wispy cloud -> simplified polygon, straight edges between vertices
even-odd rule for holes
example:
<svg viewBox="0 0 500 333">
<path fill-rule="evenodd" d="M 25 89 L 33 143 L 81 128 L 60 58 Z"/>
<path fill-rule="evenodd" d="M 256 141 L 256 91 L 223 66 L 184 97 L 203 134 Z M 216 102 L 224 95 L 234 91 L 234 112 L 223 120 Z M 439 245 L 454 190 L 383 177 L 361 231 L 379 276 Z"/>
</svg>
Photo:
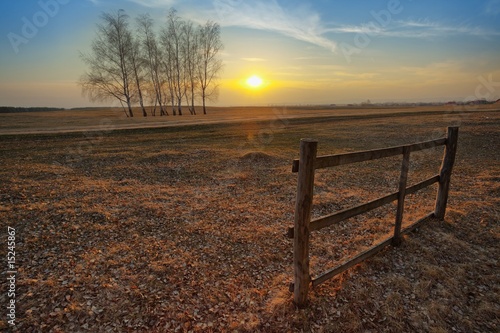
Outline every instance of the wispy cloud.
<svg viewBox="0 0 500 333">
<path fill-rule="evenodd" d="M 453 26 L 427 20 L 395 20 L 390 25 L 383 27 L 374 22 L 360 25 L 347 25 L 334 27 L 324 30 L 329 33 L 348 34 L 364 34 L 383 37 L 416 38 L 426 38 L 456 36 L 470 36 L 483 37 L 500 36 L 500 31 L 491 30 L 480 27 L 467 25 L 461 25 Z"/>
<path fill-rule="evenodd" d="M 395 35 L 393 36 L 408 37 L 428 37 L 451 36 L 456 35 L 481 37 L 500 36 L 500 31 L 491 30 L 476 26 L 464 25 L 456 25 L 456 26 L 441 24 L 441 23 L 426 20 L 422 21 L 395 21 L 395 28 L 388 33 Z"/>
<path fill-rule="evenodd" d="M 150 8 L 157 8 L 168 7 L 166 8 L 173 6 L 176 2 L 176 0 L 128 0 L 128 1 Z"/>
<path fill-rule="evenodd" d="M 178 1 L 176 0 L 128 0 L 126 1 L 130 2 L 149 8 L 169 8 L 173 6 Z M 96 5 L 101 5 L 106 0 L 86 0 Z M 107 0 L 111 3 L 113 1 Z"/>
<path fill-rule="evenodd" d="M 364 34 L 382 34 L 386 33 L 386 29 L 385 29 L 378 25 L 373 23 L 368 23 L 370 24 L 354 25 L 345 25 L 331 28 L 325 29 L 325 32 L 332 33 L 351 33 L 355 34 L 359 33 Z"/>
<path fill-rule="evenodd" d="M 262 0 L 253 1 L 215 0 L 214 5 L 218 21 L 223 26 L 236 26 L 262 30 L 273 31 L 301 41 L 304 41 L 330 50 L 335 51 L 337 43 L 323 35 L 325 30 L 318 14 L 309 10 L 305 7 L 291 11 L 285 9 L 275 0 L 266 1 Z"/>
<path fill-rule="evenodd" d="M 252 62 L 263 62 L 267 61 L 267 59 L 259 58 L 242 58 L 240 59 L 245 61 Z"/>
</svg>

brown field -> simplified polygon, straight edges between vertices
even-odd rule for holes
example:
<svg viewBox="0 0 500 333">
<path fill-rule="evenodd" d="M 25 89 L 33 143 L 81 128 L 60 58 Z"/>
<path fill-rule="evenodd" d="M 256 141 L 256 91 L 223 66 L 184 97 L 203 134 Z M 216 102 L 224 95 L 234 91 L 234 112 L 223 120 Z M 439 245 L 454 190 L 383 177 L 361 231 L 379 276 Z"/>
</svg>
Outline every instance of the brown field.
<svg viewBox="0 0 500 333">
<path fill-rule="evenodd" d="M 1 258 L 6 258 L 6 226 L 16 228 L 16 332 L 498 332 L 500 328 L 500 225 L 500 111 L 495 109 L 457 110 L 439 108 L 349 109 L 247 108 L 211 109 L 208 115 L 156 118 L 125 118 L 115 111 L 71 111 L 46 113 L 0 115 L 0 187 Z M 379 148 L 445 137 L 447 126 L 460 126 L 458 151 L 445 221 L 430 219 L 406 237 L 399 248 L 390 248 L 311 291 L 309 308 L 296 310 L 287 286 L 292 280 L 292 241 L 285 237 L 287 227 L 293 224 L 296 174 L 291 173 L 292 160 L 298 157 L 299 138 L 312 137 L 319 140 L 319 155 Z M 317 171 L 313 213 L 316 217 L 397 191 L 401 159 L 397 157 Z M 311 270 L 315 276 L 391 235 L 396 205 L 388 205 L 312 235 Z M 411 154 L 409 186 L 438 172 L 443 147 Z M 435 185 L 407 198 L 403 224 L 408 224 L 432 211 L 436 190 Z M 5 312 L 7 289 L 2 283 L 0 329 L 8 329 Z M 162 126 L 157 128 L 140 129 L 144 126 Z"/>
<path fill-rule="evenodd" d="M 0 114 L 0 134 L 51 133 L 95 131 L 106 131 L 117 129 L 156 128 L 185 125 L 216 124 L 233 122 L 266 121 L 274 121 L 282 119 L 359 116 L 375 116 L 383 114 L 408 113 L 443 113 L 460 112 L 470 108 L 461 106 L 441 106 L 437 107 L 398 107 L 384 108 L 366 107 L 362 108 L 348 107 L 329 108 L 323 107 L 209 107 L 206 115 L 192 116 L 188 114 L 181 116 L 154 116 L 142 117 L 140 109 L 135 108 L 135 118 L 127 118 L 122 109 L 86 110 L 73 110 L 46 112 Z M 498 105 L 483 105 L 472 107 L 476 110 L 500 110 Z"/>
</svg>

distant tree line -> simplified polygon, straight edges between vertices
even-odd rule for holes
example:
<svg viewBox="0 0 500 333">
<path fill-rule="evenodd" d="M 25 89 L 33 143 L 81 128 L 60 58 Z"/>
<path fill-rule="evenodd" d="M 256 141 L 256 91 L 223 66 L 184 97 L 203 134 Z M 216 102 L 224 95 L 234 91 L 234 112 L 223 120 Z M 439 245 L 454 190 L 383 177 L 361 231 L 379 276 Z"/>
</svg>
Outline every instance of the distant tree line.
<svg viewBox="0 0 500 333">
<path fill-rule="evenodd" d="M 80 79 L 82 91 L 91 101 L 118 100 L 128 116 L 134 117 L 132 105 L 140 105 L 143 116 L 147 116 L 146 106 L 150 106 L 150 115 L 169 115 L 169 108 L 172 115 L 182 115 L 182 105 L 186 105 L 190 114 L 196 114 L 195 103 L 201 102 L 206 115 L 206 102 L 216 100 L 218 91 L 217 80 L 222 67 L 222 62 L 218 56 L 223 47 L 220 35 L 220 25 L 209 20 L 203 25 L 196 25 L 191 21 L 180 18 L 175 10 L 171 8 L 164 24 L 159 31 L 155 31 L 154 22 L 148 14 L 137 17 L 133 26 L 131 26 L 129 17 L 122 9 L 115 13 L 103 13 L 97 28 L 96 38 L 92 41 L 91 52 L 87 54 L 82 53 L 81 58 L 88 65 L 88 70 Z"/>
<path fill-rule="evenodd" d="M 0 113 L 8 113 L 29 112 L 34 112 L 55 111 L 60 111 L 65 110 L 64 108 L 44 107 L 16 107 L 4 106 L 0 106 Z"/>
</svg>

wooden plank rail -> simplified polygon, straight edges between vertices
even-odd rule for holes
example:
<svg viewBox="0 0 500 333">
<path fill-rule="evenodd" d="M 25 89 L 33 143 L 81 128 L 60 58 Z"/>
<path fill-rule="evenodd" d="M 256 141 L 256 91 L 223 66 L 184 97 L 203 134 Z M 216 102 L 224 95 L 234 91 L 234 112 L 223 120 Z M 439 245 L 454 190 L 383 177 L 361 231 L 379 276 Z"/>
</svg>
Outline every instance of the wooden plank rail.
<svg viewBox="0 0 500 333">
<path fill-rule="evenodd" d="M 310 231 L 318 230 L 331 225 L 361 214 L 382 206 L 387 204 L 397 199 L 397 192 L 369 202 L 352 208 L 343 210 L 333 214 L 311 221 Z"/>
<path fill-rule="evenodd" d="M 311 221 L 309 229 L 311 231 L 316 231 L 355 216 L 359 215 L 397 200 L 399 192 L 395 192 L 361 205 L 339 211 L 332 214 L 321 217 Z M 439 175 L 435 175 L 428 179 L 406 188 L 406 195 L 412 194 L 439 181 Z M 287 229 L 287 238 L 294 238 L 294 226 Z"/>
<path fill-rule="evenodd" d="M 341 273 L 367 259 L 373 256 L 382 250 L 387 246 L 394 242 L 394 237 L 391 237 L 376 245 L 362 252 L 351 259 L 346 261 L 342 264 L 334 268 L 329 270 L 317 277 L 312 279 L 312 286 L 314 287 Z M 434 213 L 430 213 L 404 229 L 401 231 L 400 235 L 404 235 L 409 233 L 419 226 L 422 222 L 430 218 L 434 217 Z"/>
<path fill-rule="evenodd" d="M 313 287 L 318 285 L 350 268 L 372 256 L 379 252 L 388 245 L 392 243 L 392 237 L 387 239 L 381 243 L 372 247 L 369 249 L 362 252 L 356 256 L 342 264 L 328 271 L 313 279 L 312 278 L 312 283 Z"/>
<path fill-rule="evenodd" d="M 447 137 L 408 145 L 349 153 L 316 157 L 317 147 L 317 141 L 309 139 L 301 140 L 300 153 L 300 159 L 293 161 L 292 172 L 298 172 L 297 196 L 295 210 L 295 220 L 294 227 L 288 228 L 287 236 L 294 239 L 294 282 L 291 289 L 294 293 L 294 302 L 300 307 L 307 305 L 307 296 L 309 285 L 315 286 L 331 278 L 379 252 L 389 244 L 396 246 L 400 244 L 403 235 L 413 230 L 423 221 L 432 216 L 442 219 L 444 218 L 448 196 L 452 169 L 455 160 L 458 138 L 458 127 L 449 127 Z M 389 157 L 403 154 L 398 191 L 366 203 L 321 217 L 311 221 L 311 216 L 314 188 L 314 170 L 319 169 Z M 342 264 L 312 279 L 309 273 L 309 233 L 324 228 L 398 200 L 393 236 L 374 246 L 364 251 Z M 408 187 L 407 182 L 410 160 L 410 153 L 432 148 L 445 145 L 445 150 L 440 173 L 420 182 Z M 429 186 L 435 183 L 439 183 L 434 212 L 401 230 L 403 219 L 405 197 Z"/>
<path fill-rule="evenodd" d="M 403 154 L 404 147 L 408 147 L 410 152 L 414 152 L 432 148 L 446 144 L 447 137 L 418 143 L 405 146 L 399 146 L 379 149 L 364 151 L 340 154 L 323 156 L 317 158 L 316 160 L 315 169 L 319 169 L 342 165 L 367 161 L 379 159 Z M 298 172 L 300 164 L 298 159 L 293 161 L 292 168 L 292 172 Z"/>
<path fill-rule="evenodd" d="M 347 209 L 342 210 L 332 214 L 321 217 L 310 222 L 310 231 L 314 231 L 319 230 L 325 227 L 331 226 L 333 224 L 338 223 L 347 219 L 361 214 L 389 203 L 395 201 L 397 198 L 398 192 L 396 192 L 377 199 L 364 204 Z M 289 228 L 287 233 L 289 238 L 293 238 L 294 232 L 294 228 Z"/>
<path fill-rule="evenodd" d="M 440 177 L 439 175 L 435 175 L 426 180 L 420 182 L 414 185 L 407 188 L 406 189 L 406 195 L 412 194 L 435 183 L 438 182 L 439 182 Z"/>
</svg>

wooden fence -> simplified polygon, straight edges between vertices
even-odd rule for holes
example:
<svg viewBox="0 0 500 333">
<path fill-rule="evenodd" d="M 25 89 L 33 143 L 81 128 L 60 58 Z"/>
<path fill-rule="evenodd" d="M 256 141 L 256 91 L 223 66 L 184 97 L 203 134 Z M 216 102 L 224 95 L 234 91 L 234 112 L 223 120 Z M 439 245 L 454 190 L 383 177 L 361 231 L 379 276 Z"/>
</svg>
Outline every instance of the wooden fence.
<svg viewBox="0 0 500 333">
<path fill-rule="evenodd" d="M 292 287 L 295 303 L 300 307 L 306 305 L 309 285 L 315 286 L 337 275 L 377 253 L 389 244 L 396 246 L 400 244 L 402 235 L 412 231 L 421 222 L 430 217 L 444 218 L 448 196 L 451 175 L 456 153 L 458 137 L 458 127 L 448 127 L 448 137 L 408 145 L 365 151 L 317 157 L 317 141 L 310 139 L 302 139 L 300 145 L 300 159 L 293 161 L 293 172 L 298 172 L 298 179 L 294 227 L 288 229 L 288 237 L 293 238 L 294 254 L 294 282 Z M 319 169 L 389 157 L 396 155 L 403 155 L 398 191 L 380 198 L 352 208 L 342 210 L 329 215 L 318 218 L 311 221 L 311 212 L 313 197 L 315 169 Z M 381 243 L 361 253 L 344 263 L 312 279 L 309 272 L 309 236 L 311 231 L 315 231 L 390 203 L 397 200 L 394 235 Z M 445 146 L 444 156 L 439 174 L 433 176 L 414 185 L 407 187 L 407 177 L 410 160 L 410 153 L 443 145 Z M 405 196 L 414 193 L 437 182 L 439 183 L 434 211 L 401 231 Z"/>
</svg>

